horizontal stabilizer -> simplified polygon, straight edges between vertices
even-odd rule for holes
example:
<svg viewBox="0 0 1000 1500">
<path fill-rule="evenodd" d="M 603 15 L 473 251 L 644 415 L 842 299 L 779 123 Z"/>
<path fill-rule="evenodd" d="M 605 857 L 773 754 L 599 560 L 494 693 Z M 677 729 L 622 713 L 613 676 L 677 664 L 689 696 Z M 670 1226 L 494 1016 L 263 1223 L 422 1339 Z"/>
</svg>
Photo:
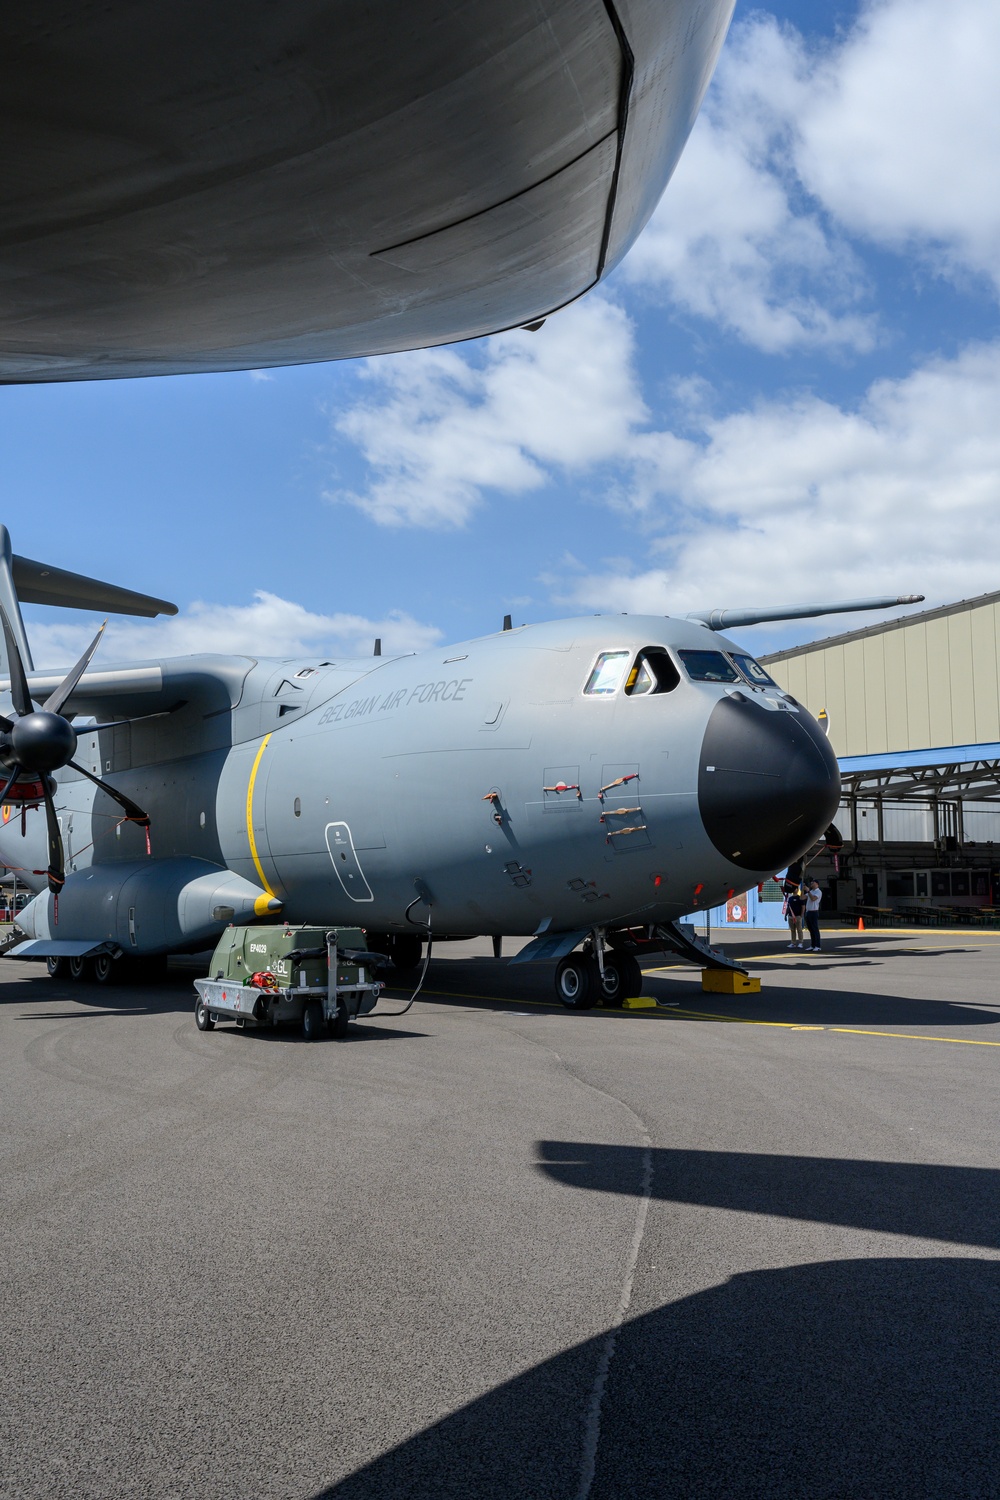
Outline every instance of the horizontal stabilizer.
<svg viewBox="0 0 1000 1500">
<path fill-rule="evenodd" d="M 13 582 L 21 603 L 41 604 L 92 611 L 148 617 L 178 614 L 177 606 L 170 602 L 72 572 L 57 568 L 14 554 L 11 558 Z"/>
<path fill-rule="evenodd" d="M 117 951 L 117 946 L 102 939 L 86 940 L 27 939 L 7 950 L 4 956 L 10 958 L 30 959 L 55 958 L 92 957 L 104 952 Z"/>
<path fill-rule="evenodd" d="M 808 603 L 783 607 L 722 609 L 688 613 L 687 619 L 701 622 L 714 632 L 764 623 L 842 613 L 893 608 L 923 602 L 924 595 L 879 597 L 829 603 Z"/>
</svg>

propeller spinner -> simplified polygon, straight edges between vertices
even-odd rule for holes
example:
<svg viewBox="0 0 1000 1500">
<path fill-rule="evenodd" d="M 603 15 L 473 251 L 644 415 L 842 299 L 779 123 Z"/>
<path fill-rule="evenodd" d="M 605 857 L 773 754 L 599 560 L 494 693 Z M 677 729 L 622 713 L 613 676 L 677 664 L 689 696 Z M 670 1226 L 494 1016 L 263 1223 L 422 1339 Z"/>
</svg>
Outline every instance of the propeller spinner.
<svg viewBox="0 0 1000 1500">
<path fill-rule="evenodd" d="M 0 764 L 8 774 L 0 796 L 0 803 L 7 801 L 20 782 L 33 801 L 40 795 L 45 805 L 48 839 L 48 888 L 57 895 L 65 882 L 65 863 L 63 845 L 53 798 L 55 784 L 50 773 L 68 766 L 100 788 L 122 807 L 129 819 L 148 828 L 149 817 L 135 802 L 72 760 L 79 740 L 71 720 L 62 711 L 94 656 L 105 628 L 104 623 L 77 663 L 39 709 L 33 703 L 20 651 L 6 612 L 0 604 L 0 615 L 10 673 L 10 692 L 15 715 L 13 719 L 0 715 Z M 89 734 L 112 725 L 97 725 L 86 728 Z"/>
</svg>

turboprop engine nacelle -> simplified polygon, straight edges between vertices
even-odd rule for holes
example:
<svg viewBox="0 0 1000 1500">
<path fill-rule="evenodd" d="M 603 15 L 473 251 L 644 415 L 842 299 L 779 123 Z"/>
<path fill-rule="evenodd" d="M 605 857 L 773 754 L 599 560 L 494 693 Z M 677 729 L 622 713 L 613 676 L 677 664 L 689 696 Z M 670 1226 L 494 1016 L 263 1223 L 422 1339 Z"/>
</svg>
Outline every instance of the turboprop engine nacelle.
<svg viewBox="0 0 1000 1500">
<path fill-rule="evenodd" d="M 228 924 L 245 925 L 261 918 L 276 918 L 283 904 L 248 880 L 208 861 L 190 857 L 177 858 L 96 866 L 70 874 L 57 900 L 47 891 L 40 894 L 18 915 L 17 924 L 29 939 L 48 941 L 102 941 L 117 944 L 125 954 L 144 955 L 190 951 L 213 945 Z M 34 948 L 35 956 L 45 956 L 43 949 Z"/>
</svg>

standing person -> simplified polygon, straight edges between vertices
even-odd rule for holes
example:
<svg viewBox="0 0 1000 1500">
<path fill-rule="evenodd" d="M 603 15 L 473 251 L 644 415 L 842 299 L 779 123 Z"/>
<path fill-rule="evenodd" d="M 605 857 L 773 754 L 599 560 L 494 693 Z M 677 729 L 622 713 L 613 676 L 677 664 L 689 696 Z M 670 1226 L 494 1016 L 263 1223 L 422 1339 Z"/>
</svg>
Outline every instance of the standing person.
<svg viewBox="0 0 1000 1500">
<path fill-rule="evenodd" d="M 805 921 L 811 940 L 811 946 L 809 951 L 816 953 L 821 952 L 821 947 L 819 923 L 819 910 L 822 900 L 822 891 L 817 880 L 814 876 L 809 880 L 806 891 L 805 916 Z"/>
<path fill-rule="evenodd" d="M 803 898 L 798 889 L 794 888 L 786 894 L 786 915 L 789 929 L 790 941 L 788 945 L 789 949 L 802 949 L 804 945 L 804 939 L 802 919 L 804 903 Z"/>
</svg>

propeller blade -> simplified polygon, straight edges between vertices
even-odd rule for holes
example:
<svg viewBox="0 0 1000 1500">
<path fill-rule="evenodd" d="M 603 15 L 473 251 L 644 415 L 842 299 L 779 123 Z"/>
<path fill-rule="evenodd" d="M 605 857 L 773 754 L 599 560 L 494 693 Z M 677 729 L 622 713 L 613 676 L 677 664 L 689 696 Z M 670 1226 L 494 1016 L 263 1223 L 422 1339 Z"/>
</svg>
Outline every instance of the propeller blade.
<svg viewBox="0 0 1000 1500">
<path fill-rule="evenodd" d="M 0 730 L 2 730 L 9 733 L 13 728 L 13 721 L 0 714 Z"/>
<path fill-rule="evenodd" d="M 44 703 L 43 710 L 55 713 L 60 713 L 64 704 L 68 700 L 96 652 L 107 623 L 105 620 L 87 649 L 75 665 Z"/>
<path fill-rule="evenodd" d="M 5 802 L 10 791 L 17 779 L 22 773 L 23 768 L 16 763 L 0 795 L 0 803 Z"/>
<path fill-rule="evenodd" d="M 6 612 L 0 604 L 0 616 L 6 648 L 10 677 L 10 690 L 15 711 L 20 717 L 32 713 L 34 709 L 31 699 L 21 655 Z"/>
<path fill-rule="evenodd" d="M 65 884 L 65 868 L 63 846 L 57 815 L 51 791 L 46 783 L 44 793 L 48 839 L 48 855 L 49 861 L 47 872 L 49 890 L 57 897 Z"/>
<path fill-rule="evenodd" d="M 70 760 L 69 766 L 103 791 L 123 808 L 129 819 L 144 827 L 149 827 L 150 823 L 149 815 L 140 807 L 125 795 L 97 776 L 91 773 L 77 763 Z"/>
</svg>

